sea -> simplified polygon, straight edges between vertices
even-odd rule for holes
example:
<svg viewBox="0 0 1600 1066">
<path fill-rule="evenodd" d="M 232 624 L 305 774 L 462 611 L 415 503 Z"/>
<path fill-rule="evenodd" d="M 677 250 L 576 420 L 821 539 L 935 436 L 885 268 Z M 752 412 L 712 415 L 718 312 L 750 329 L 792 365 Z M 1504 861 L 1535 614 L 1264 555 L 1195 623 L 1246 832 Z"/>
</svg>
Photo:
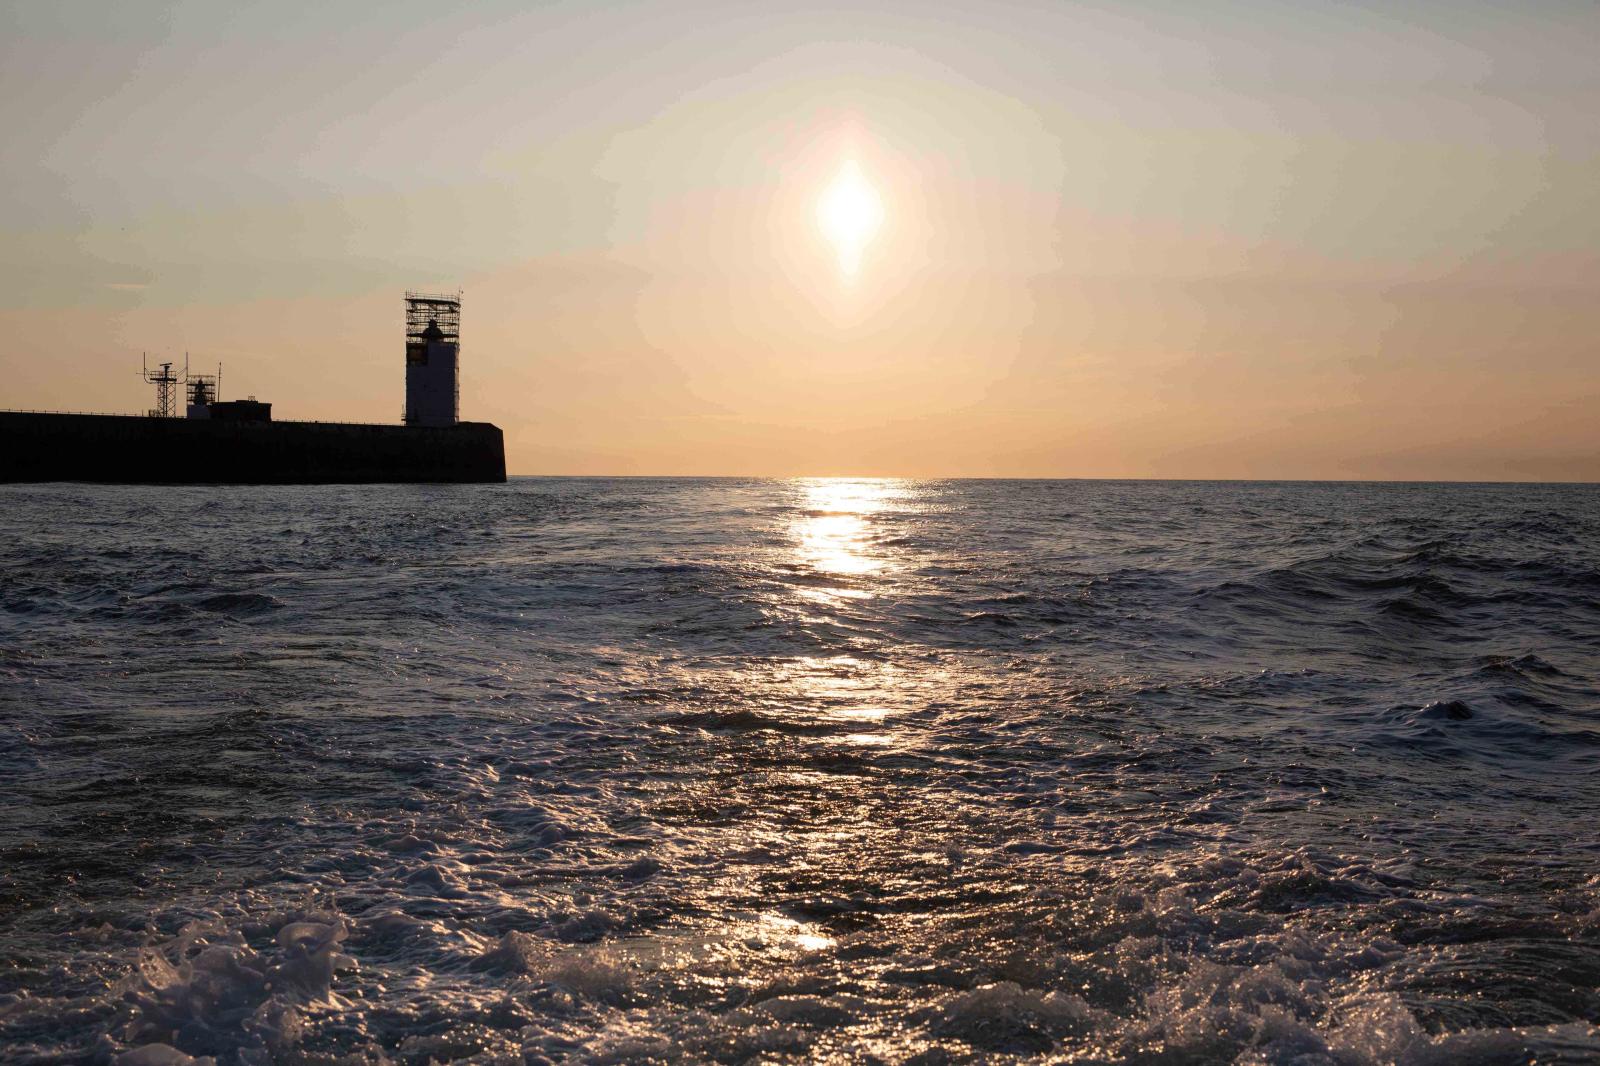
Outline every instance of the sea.
<svg viewBox="0 0 1600 1066">
<path fill-rule="evenodd" d="M 0 487 L 0 1062 L 168 1066 L 288 1063 L 1133 1063 L 1438 1064 L 1600 1061 L 1600 487 L 1579 485 L 532 478 L 492 486 L 122 487 L 63 484 Z"/>
</svg>

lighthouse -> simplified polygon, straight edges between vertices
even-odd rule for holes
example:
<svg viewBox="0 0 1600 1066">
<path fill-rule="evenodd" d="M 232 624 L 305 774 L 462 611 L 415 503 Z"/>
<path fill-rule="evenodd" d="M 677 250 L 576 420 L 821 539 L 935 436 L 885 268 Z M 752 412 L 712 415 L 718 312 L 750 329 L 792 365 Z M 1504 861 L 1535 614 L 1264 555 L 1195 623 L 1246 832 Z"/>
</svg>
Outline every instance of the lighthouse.
<svg viewBox="0 0 1600 1066">
<path fill-rule="evenodd" d="M 458 422 L 459 400 L 458 362 L 460 323 L 460 297 L 407 292 L 405 296 L 406 314 L 406 399 L 404 413 L 404 424 L 418 426 L 452 426 Z"/>
</svg>

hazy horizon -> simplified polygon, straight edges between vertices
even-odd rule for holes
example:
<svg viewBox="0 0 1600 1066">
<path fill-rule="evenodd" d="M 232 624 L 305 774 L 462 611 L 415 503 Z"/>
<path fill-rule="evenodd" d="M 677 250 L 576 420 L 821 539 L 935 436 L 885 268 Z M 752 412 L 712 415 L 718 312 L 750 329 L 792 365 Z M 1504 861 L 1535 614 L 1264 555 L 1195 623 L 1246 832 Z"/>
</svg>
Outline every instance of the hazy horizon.
<svg viewBox="0 0 1600 1066">
<path fill-rule="evenodd" d="M 1600 481 L 1600 216 L 1593 211 L 1600 9 L 1578 3 L 1341 5 L 1237 2 L 1217 5 L 879 5 L 869 12 L 810 4 L 484 4 L 461 13 L 401 2 L 377 12 L 296 4 L 230 11 L 216 4 L 0 5 L 5 71 L 0 322 L 8 332 L 3 407 L 134 412 L 150 406 L 139 354 L 224 367 L 224 397 L 259 396 L 283 419 L 398 422 L 403 394 L 402 292 L 407 288 L 464 290 L 461 415 L 504 428 L 511 474 L 1512 481 Z"/>
</svg>

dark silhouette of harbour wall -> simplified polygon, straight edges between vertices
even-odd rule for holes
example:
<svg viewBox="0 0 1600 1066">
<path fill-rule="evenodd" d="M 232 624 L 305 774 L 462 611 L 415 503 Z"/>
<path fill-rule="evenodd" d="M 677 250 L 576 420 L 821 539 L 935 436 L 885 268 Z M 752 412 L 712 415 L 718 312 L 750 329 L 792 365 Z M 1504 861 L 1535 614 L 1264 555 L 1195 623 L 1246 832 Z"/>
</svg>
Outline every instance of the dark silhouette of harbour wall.
<svg viewBox="0 0 1600 1066">
<path fill-rule="evenodd" d="M 443 427 L 193 419 L 106 415 L 0 412 L 0 482 L 66 481 L 181 484 L 450 483 L 502 482 L 506 479 L 502 430 L 489 423 L 464 423 Z"/>
</svg>

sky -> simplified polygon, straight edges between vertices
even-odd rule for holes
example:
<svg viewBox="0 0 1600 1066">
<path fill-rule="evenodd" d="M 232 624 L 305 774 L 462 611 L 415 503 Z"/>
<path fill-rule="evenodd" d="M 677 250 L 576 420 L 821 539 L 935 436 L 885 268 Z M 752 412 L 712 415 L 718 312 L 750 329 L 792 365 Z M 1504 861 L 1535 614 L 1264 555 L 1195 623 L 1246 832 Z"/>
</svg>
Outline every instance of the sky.
<svg viewBox="0 0 1600 1066">
<path fill-rule="evenodd" d="M 403 291 L 463 291 L 461 416 L 502 426 L 512 474 L 1116 477 L 1600 480 L 1600 4 L 1558 2 L 887 3 L 411 3 L 95 3 L 0 0 L 0 408 L 136 412 L 152 405 L 140 355 L 223 369 L 223 398 L 257 395 L 282 419 L 398 422 L 404 395 Z"/>
</svg>

